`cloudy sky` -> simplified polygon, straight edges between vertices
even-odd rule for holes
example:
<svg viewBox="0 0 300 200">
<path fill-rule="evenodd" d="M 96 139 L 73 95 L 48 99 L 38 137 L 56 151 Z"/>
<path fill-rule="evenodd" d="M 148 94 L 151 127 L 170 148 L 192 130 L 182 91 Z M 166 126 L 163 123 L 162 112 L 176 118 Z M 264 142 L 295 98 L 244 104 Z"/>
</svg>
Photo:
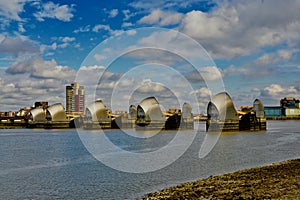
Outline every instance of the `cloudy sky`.
<svg viewBox="0 0 300 200">
<path fill-rule="evenodd" d="M 145 82 L 135 92 L 149 92 L 154 95 L 160 92 L 166 96 L 170 92 L 170 96 L 179 95 L 168 87 L 153 82 L 160 82 L 153 77 L 136 80 L 127 72 L 134 69 L 126 66 L 134 67 L 138 64 L 150 64 L 155 59 L 163 67 L 168 64 L 183 73 L 188 72 L 183 77 L 190 77 L 189 81 L 197 80 L 187 64 L 179 60 L 175 66 L 174 61 L 179 59 L 171 55 L 180 44 L 173 46 L 168 43 L 172 34 L 157 34 L 153 31 L 147 35 L 140 35 L 135 42 L 114 43 L 109 38 L 115 37 L 126 32 L 128 36 L 135 35 L 138 28 L 153 27 L 179 31 L 196 41 L 205 49 L 213 61 L 199 70 L 201 75 L 206 74 L 209 80 L 222 79 L 226 90 L 231 96 L 237 109 L 242 105 L 251 105 L 256 98 L 260 98 L 265 105 L 279 105 L 279 99 L 288 96 L 300 98 L 300 54 L 299 50 L 300 38 L 300 0 L 255 0 L 251 1 L 235 0 L 215 0 L 211 1 L 201 0 L 136 0 L 112 1 L 90 0 L 86 1 L 72 0 L 55 0 L 51 1 L 31 0 L 0 0 L 0 111 L 17 110 L 22 107 L 30 106 L 36 101 L 49 101 L 50 104 L 58 102 L 65 103 L 65 85 L 74 81 L 80 71 L 86 84 L 93 79 L 99 79 L 98 75 L 102 75 L 105 69 L 106 82 L 100 86 L 100 91 L 114 88 L 116 83 L 125 80 L 133 85 L 137 81 Z M 104 52 L 117 51 L 120 45 L 128 50 L 137 44 L 149 45 L 149 41 L 159 43 L 168 51 L 155 52 L 141 51 L 124 55 L 109 70 L 102 61 L 108 57 Z M 193 93 L 198 95 L 200 106 L 204 107 L 210 97 L 210 91 L 204 84 L 194 84 Z M 95 53 L 95 48 L 108 41 L 110 46 L 102 49 Z M 179 78 L 176 82 L 176 88 L 186 86 Z M 107 101 L 105 94 L 100 92 L 97 96 Z M 183 57 L 192 55 L 194 51 L 182 53 Z M 92 56 L 97 62 L 89 62 L 86 58 Z M 129 94 L 123 94 L 127 99 L 133 101 Z M 157 65 L 151 69 L 158 70 Z M 163 73 L 170 73 L 166 69 Z M 151 55 L 148 59 L 145 55 Z M 119 83 L 118 88 L 123 85 Z"/>
</svg>

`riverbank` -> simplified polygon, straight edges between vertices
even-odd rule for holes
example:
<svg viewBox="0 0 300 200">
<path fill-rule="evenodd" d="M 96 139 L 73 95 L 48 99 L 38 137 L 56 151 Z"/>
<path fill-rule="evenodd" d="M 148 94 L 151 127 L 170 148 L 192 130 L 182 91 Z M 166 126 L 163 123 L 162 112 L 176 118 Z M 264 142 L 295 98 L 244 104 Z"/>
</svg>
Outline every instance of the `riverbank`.
<svg viewBox="0 0 300 200">
<path fill-rule="evenodd" d="M 295 159 L 261 167 L 253 168 L 213 177 L 208 178 L 194 182 L 189 182 L 153 193 L 149 194 L 142 198 L 143 200 L 166 199 L 294 199 L 292 200 L 300 199 L 300 159 Z"/>
</svg>

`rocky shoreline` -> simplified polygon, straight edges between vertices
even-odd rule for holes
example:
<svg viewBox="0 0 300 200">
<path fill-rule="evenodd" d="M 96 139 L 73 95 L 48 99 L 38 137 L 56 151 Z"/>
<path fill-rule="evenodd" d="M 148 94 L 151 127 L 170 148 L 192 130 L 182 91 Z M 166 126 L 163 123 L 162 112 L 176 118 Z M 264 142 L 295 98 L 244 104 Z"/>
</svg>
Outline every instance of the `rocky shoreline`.
<svg viewBox="0 0 300 200">
<path fill-rule="evenodd" d="M 295 159 L 260 167 L 243 170 L 232 173 L 216 176 L 193 182 L 189 182 L 153 193 L 146 195 L 140 199 L 146 200 L 163 199 L 294 199 L 300 199 L 300 159 Z"/>
</svg>

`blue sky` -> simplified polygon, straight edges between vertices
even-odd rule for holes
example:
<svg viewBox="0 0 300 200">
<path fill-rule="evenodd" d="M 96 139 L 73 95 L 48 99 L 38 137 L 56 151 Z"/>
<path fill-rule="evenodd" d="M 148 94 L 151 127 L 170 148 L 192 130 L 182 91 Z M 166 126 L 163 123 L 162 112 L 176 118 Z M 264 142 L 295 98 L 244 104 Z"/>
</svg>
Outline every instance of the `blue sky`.
<svg viewBox="0 0 300 200">
<path fill-rule="evenodd" d="M 289 95 L 300 99 L 300 83 L 299 79 L 300 71 L 300 54 L 299 50 L 300 38 L 300 0 L 257 0 L 251 1 L 239 0 L 217 0 L 211 1 L 197 0 L 149 1 L 143 0 L 109 1 L 94 0 L 84 1 L 76 0 L 50 1 L 28 0 L 0 0 L 0 110 L 17 110 L 22 107 L 31 105 L 36 101 L 60 102 L 64 104 L 65 100 L 65 85 L 74 81 L 79 69 L 95 74 L 94 70 L 103 71 L 106 66 L 82 66 L 84 60 L 95 47 L 107 39 L 128 31 L 144 27 L 157 27 L 175 30 L 187 35 L 202 45 L 214 61 L 219 70 L 227 92 L 231 95 L 237 108 L 242 105 L 251 105 L 256 98 L 260 98 L 265 105 L 279 105 L 279 99 Z M 200 100 L 201 110 L 205 110 L 205 106 L 209 99 L 209 90 L 200 84 L 196 92 Z M 112 83 L 118 81 L 123 74 L 118 71 L 118 65 L 111 72 L 109 80 Z M 212 67 L 207 65 L 206 72 L 213 78 L 216 73 Z M 155 41 L 166 41 L 168 37 L 163 35 Z M 98 61 L 102 59 L 104 55 L 97 54 Z M 87 75 L 85 80 L 90 79 L 91 75 Z"/>
</svg>

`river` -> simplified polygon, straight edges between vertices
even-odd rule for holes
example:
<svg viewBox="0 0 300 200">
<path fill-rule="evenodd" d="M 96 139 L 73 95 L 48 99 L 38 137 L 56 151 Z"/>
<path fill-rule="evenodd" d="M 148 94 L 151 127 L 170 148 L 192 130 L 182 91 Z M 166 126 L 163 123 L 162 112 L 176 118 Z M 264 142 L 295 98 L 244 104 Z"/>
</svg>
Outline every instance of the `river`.
<svg viewBox="0 0 300 200">
<path fill-rule="evenodd" d="M 161 169 L 144 173 L 129 173 L 116 170 L 104 165 L 90 154 L 83 144 L 76 129 L 56 130 L 30 129 L 0 129 L 0 199 L 134 199 L 147 193 L 159 190 L 163 188 L 185 182 L 204 178 L 214 175 L 222 174 L 238 170 L 272 163 L 284 160 L 300 157 L 300 121 L 267 121 L 267 131 L 257 132 L 242 132 L 222 134 L 212 151 L 205 158 L 199 159 L 199 150 L 205 135 L 204 124 L 200 124 L 201 129 L 196 135 L 190 147 L 173 163 Z M 130 136 L 121 133 L 121 130 L 109 130 L 105 133 L 114 144 L 128 151 L 145 152 L 150 152 L 158 149 L 169 143 L 176 134 L 176 131 L 169 131 L 161 133 L 151 138 L 142 138 L 134 139 Z M 107 156 L 118 157 L 118 152 L 107 152 Z M 127 164 L 120 161 L 119 165 Z M 163 156 L 156 159 L 165 159 Z M 91 132 L 96 135 L 100 133 Z"/>
</svg>

